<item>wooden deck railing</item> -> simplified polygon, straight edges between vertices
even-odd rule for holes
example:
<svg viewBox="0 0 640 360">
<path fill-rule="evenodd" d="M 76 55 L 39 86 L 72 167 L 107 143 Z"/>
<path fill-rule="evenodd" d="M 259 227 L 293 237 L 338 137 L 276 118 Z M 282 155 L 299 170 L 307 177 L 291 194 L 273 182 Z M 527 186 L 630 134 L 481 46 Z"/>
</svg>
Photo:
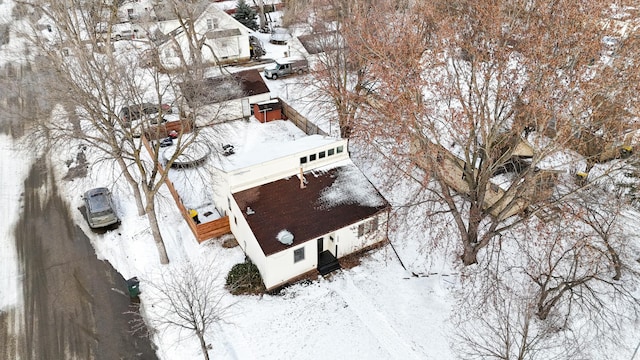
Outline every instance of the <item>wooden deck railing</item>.
<svg viewBox="0 0 640 360">
<path fill-rule="evenodd" d="M 199 224 L 196 224 L 189 215 L 189 211 L 183 203 L 181 198 L 174 185 L 167 176 L 165 182 L 180 212 L 199 243 L 217 237 L 230 233 L 229 217 L 227 216 L 211 221 Z M 153 148 L 145 135 L 141 139 L 144 145 L 150 154 L 154 154 Z M 162 176 L 166 170 L 158 163 L 158 170 Z"/>
</svg>

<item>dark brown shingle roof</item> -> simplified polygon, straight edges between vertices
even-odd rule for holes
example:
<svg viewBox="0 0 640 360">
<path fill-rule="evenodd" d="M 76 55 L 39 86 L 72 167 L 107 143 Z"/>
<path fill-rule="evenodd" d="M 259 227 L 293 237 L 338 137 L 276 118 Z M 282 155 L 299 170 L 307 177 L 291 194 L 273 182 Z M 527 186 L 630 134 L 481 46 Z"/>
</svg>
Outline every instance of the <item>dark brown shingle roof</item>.
<svg viewBox="0 0 640 360">
<path fill-rule="evenodd" d="M 217 103 L 265 93 L 269 93 L 269 89 L 261 76 L 259 71 L 254 69 L 233 73 L 229 75 L 203 79 L 202 81 L 185 83 L 180 84 L 181 90 L 186 100 L 194 107 L 198 105 Z"/>
<path fill-rule="evenodd" d="M 330 207 L 322 206 L 319 201 L 322 191 L 331 186 L 336 179 L 337 168 L 317 175 L 305 174 L 307 181 L 305 189 L 300 189 L 300 181 L 298 177 L 294 176 L 238 192 L 233 195 L 266 256 L 282 251 L 288 248 L 342 228 L 387 209 L 389 205 L 374 188 L 371 195 L 379 197 L 379 206 L 370 206 L 353 203 L 341 204 Z M 294 235 L 294 241 L 292 245 L 284 245 L 277 240 L 276 236 L 280 231 L 286 229 Z M 251 208 L 255 213 L 250 215 L 246 214 L 247 207 Z"/>
</svg>

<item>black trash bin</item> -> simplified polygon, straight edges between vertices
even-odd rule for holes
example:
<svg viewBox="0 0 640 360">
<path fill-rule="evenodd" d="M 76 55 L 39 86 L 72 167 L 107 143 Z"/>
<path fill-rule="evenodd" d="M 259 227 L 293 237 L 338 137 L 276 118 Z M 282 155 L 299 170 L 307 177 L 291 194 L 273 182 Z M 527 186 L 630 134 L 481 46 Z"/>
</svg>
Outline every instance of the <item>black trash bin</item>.
<svg viewBox="0 0 640 360">
<path fill-rule="evenodd" d="M 139 281 L 137 277 L 134 277 L 127 280 L 126 281 L 130 297 L 134 298 L 138 297 L 141 292 L 140 293 L 139 285 Z"/>
</svg>

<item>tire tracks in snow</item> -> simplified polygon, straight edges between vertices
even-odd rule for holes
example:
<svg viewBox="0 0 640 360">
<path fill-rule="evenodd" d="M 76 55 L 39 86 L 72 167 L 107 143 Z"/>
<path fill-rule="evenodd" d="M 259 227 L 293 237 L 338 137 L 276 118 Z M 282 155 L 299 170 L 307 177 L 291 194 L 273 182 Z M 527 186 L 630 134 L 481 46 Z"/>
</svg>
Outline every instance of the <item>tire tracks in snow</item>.
<svg viewBox="0 0 640 360">
<path fill-rule="evenodd" d="M 407 359 L 418 359 L 420 358 L 416 353 L 398 333 L 386 318 L 362 292 L 355 284 L 351 275 L 347 272 L 342 272 L 343 282 L 336 281 L 333 289 L 345 302 L 353 312 L 375 338 L 383 349 L 389 354 L 390 358 L 406 360 Z"/>
</svg>

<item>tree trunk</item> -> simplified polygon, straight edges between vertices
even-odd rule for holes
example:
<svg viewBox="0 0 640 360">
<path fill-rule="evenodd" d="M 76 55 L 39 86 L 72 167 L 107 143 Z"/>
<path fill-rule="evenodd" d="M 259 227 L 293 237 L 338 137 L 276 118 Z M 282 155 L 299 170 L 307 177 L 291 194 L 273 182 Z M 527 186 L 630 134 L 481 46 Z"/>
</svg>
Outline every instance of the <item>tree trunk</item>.
<svg viewBox="0 0 640 360">
<path fill-rule="evenodd" d="M 123 175 L 129 184 L 131 189 L 132 189 L 137 209 L 138 209 L 138 215 L 141 216 L 145 214 L 145 207 L 142 200 L 142 196 L 137 182 L 132 176 L 130 172 L 127 170 L 127 166 L 123 158 L 119 156 L 115 156 L 118 164 L 122 170 Z"/>
<path fill-rule="evenodd" d="M 198 337 L 203 355 L 205 360 L 210 360 L 207 347 L 205 341 L 203 332 L 199 330 L 196 331 Z"/>
<path fill-rule="evenodd" d="M 477 263 L 477 255 L 482 246 L 479 246 L 478 239 L 478 235 L 481 216 L 478 216 L 482 210 L 479 208 L 475 201 L 471 201 L 470 212 L 466 234 L 462 234 L 464 239 L 464 247 L 463 254 L 461 257 L 464 265 L 467 266 Z"/>
<path fill-rule="evenodd" d="M 152 234 L 157 247 L 161 264 L 168 264 L 169 260 L 159 227 L 157 216 L 155 210 L 154 197 L 147 195 L 147 203 L 146 210 L 149 223 Z"/>
<path fill-rule="evenodd" d="M 467 242 L 464 246 L 463 255 L 462 253 L 461 259 L 464 265 L 467 266 L 478 263 L 477 262 L 477 255 L 479 248 L 475 246 L 475 244 Z"/>
<path fill-rule="evenodd" d="M 261 29 L 267 28 L 266 27 L 266 19 L 265 15 L 264 4 L 263 0 L 257 0 L 258 6 L 259 24 Z"/>
<path fill-rule="evenodd" d="M 622 263 L 619 256 L 613 247 L 612 247 L 607 239 L 604 239 L 605 244 L 608 252 L 611 258 L 611 259 L 615 273 L 613 277 L 613 280 L 619 281 L 621 277 Z"/>
</svg>

